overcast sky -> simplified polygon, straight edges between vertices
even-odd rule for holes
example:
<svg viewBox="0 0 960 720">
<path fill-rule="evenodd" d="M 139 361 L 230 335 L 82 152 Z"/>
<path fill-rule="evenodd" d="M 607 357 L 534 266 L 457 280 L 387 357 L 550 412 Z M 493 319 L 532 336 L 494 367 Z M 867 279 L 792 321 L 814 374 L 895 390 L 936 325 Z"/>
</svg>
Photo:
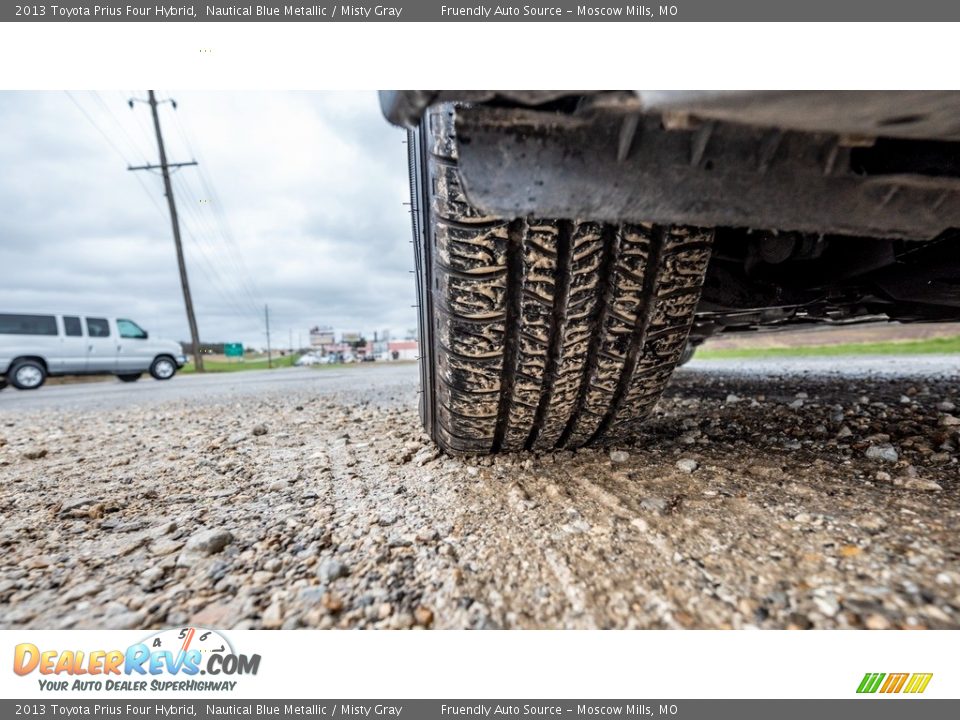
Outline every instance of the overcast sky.
<svg viewBox="0 0 960 720">
<path fill-rule="evenodd" d="M 367 333 L 387 327 L 399 334 L 415 326 L 409 221 L 404 133 L 383 120 L 374 93 L 209 93 L 158 91 L 159 98 L 175 97 L 178 109 L 160 106 L 169 161 L 199 160 L 202 170 L 186 166 L 174 175 L 190 278 L 202 340 L 263 345 L 263 303 L 270 303 L 274 346 L 286 346 L 290 330 L 307 342 L 307 328 L 317 324 Z M 125 102 L 134 91 L 0 94 L 0 311 L 90 312 L 129 317 L 157 335 L 184 341 L 188 334 L 170 226 L 159 174 L 127 171 L 126 166 L 158 161 L 148 105 L 138 103 L 132 111 Z"/>
</svg>

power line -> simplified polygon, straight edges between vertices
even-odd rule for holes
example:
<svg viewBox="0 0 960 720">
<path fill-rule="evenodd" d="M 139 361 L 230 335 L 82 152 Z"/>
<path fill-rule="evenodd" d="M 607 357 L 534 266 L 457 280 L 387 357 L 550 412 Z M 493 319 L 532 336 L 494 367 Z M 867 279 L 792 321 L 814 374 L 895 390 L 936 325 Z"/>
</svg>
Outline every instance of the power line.
<svg viewBox="0 0 960 720">
<path fill-rule="evenodd" d="M 191 217 L 185 225 L 197 251 L 201 254 L 210 269 L 211 276 L 218 281 L 224 280 L 219 270 L 218 265 L 207 253 L 207 248 L 216 256 L 217 248 L 211 244 L 202 240 L 209 230 L 193 203 L 187 202 L 183 206 L 190 209 L 186 212 Z M 236 285 L 225 281 L 230 295 L 228 302 L 235 307 L 246 306 L 242 313 L 254 316 L 260 315 L 258 305 L 250 298 L 237 290 Z M 190 201 L 192 193 L 184 190 L 186 184 L 174 178 L 175 184 L 180 190 L 182 195 L 187 194 Z M 221 283 L 217 282 L 215 287 L 226 300 L 226 292 L 217 287 Z M 189 232 L 191 222 L 196 222 L 195 228 L 197 233 Z"/>
<path fill-rule="evenodd" d="M 109 136 L 96 121 L 69 91 L 64 92 L 89 122 L 123 161 L 125 165 L 129 166 L 131 164 L 127 157 L 113 141 Z M 163 213 L 162 209 L 154 195 L 149 189 L 140 176 L 135 176 L 140 186 L 158 212 Z"/>
<path fill-rule="evenodd" d="M 214 184 L 206 161 L 199 148 L 195 148 L 187 130 L 179 116 L 175 116 L 175 127 L 188 151 L 202 162 L 197 171 L 202 191 L 208 199 L 207 207 L 212 208 L 216 222 L 216 227 L 227 251 L 230 260 L 237 272 L 243 289 L 255 305 L 259 305 L 262 295 L 245 262 L 225 211 L 225 207 Z"/>
</svg>

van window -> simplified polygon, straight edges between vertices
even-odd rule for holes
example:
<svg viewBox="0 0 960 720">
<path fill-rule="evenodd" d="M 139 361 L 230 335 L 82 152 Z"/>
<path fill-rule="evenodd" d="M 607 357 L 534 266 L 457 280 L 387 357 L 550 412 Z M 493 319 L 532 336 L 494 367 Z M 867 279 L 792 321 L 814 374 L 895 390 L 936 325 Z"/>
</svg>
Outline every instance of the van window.
<svg viewBox="0 0 960 720">
<path fill-rule="evenodd" d="M 120 338 L 144 339 L 147 338 L 147 333 L 132 321 L 125 319 L 118 319 L 117 324 Z"/>
<path fill-rule="evenodd" d="M 71 316 L 63 316 L 65 335 L 73 337 L 82 335 L 81 323 L 79 317 Z"/>
<path fill-rule="evenodd" d="M 88 336 L 92 338 L 99 337 L 110 337 L 110 332 L 108 320 L 101 318 L 86 318 L 87 332 Z"/>
<path fill-rule="evenodd" d="M 55 316 L 38 315 L 0 314 L 0 334 L 48 335 L 56 336 L 58 332 Z"/>
</svg>

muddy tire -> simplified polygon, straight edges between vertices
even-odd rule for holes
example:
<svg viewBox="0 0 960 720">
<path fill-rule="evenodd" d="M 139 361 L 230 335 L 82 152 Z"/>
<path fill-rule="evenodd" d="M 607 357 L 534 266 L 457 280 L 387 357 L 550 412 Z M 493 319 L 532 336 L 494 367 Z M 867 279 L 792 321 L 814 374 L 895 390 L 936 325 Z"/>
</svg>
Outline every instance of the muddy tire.
<svg viewBox="0 0 960 720">
<path fill-rule="evenodd" d="M 412 209 L 421 336 L 421 415 L 427 431 L 442 448 L 453 453 L 484 453 L 527 449 L 540 450 L 627 441 L 652 410 L 684 351 L 709 258 L 712 231 L 696 228 L 533 218 L 507 219 L 486 215 L 466 200 L 458 169 L 453 106 L 433 107 L 409 137 Z"/>
</svg>

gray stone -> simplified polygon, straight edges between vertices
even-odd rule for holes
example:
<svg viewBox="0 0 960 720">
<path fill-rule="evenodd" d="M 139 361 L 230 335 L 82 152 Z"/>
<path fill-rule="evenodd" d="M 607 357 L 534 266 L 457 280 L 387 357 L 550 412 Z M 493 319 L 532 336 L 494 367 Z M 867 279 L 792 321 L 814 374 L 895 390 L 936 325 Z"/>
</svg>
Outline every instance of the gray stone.
<svg viewBox="0 0 960 720">
<path fill-rule="evenodd" d="M 699 463 L 695 460 L 687 458 L 676 461 L 676 467 L 680 470 L 687 473 L 692 473 L 699 467 Z"/>
<path fill-rule="evenodd" d="M 887 462 L 895 462 L 900 458 L 897 450 L 887 443 L 886 445 L 872 445 L 868 447 L 865 454 L 868 459 L 879 460 Z"/>
<path fill-rule="evenodd" d="M 211 555 L 219 552 L 232 542 L 234 538 L 231 532 L 224 529 L 214 528 L 200 531 L 191 536 L 186 545 L 185 550 L 189 552 Z"/>
<path fill-rule="evenodd" d="M 325 582 L 330 582 L 339 578 L 346 577 L 349 573 L 349 569 L 347 565 L 337 560 L 328 560 L 321 564 L 317 572 L 318 577 Z"/>
</svg>

